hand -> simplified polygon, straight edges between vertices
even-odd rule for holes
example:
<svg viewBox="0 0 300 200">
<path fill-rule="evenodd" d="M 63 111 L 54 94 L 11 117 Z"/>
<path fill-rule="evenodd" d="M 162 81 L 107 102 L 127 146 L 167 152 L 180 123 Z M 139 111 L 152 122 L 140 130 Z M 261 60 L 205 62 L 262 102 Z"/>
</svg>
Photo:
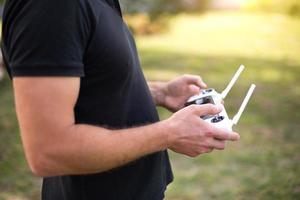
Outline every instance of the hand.
<svg viewBox="0 0 300 200">
<path fill-rule="evenodd" d="M 166 83 L 162 88 L 163 94 L 162 105 L 171 111 L 175 112 L 183 108 L 185 103 L 188 99 L 191 96 L 199 94 L 201 88 L 206 88 L 207 86 L 202 80 L 200 76 L 190 75 L 184 75 L 179 77 L 178 77 Z"/>
<path fill-rule="evenodd" d="M 214 115 L 220 113 L 222 109 L 222 107 L 209 104 L 203 105 L 192 105 L 185 108 L 172 115 L 169 119 L 162 122 L 166 124 L 169 133 L 168 140 L 168 148 L 176 152 L 193 157 L 197 156 L 204 153 L 209 153 L 214 149 L 223 150 L 225 147 L 225 141 L 228 140 L 235 141 L 239 139 L 239 134 L 234 132 L 228 131 L 224 129 L 220 129 L 215 127 L 209 123 L 201 119 L 199 116 L 206 115 Z"/>
</svg>

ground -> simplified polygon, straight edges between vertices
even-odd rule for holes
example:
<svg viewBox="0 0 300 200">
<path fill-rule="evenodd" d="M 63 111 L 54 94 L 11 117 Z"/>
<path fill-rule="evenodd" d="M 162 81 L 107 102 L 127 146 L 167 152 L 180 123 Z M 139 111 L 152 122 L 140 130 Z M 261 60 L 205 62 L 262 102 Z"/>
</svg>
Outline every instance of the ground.
<svg viewBox="0 0 300 200">
<path fill-rule="evenodd" d="M 241 134 L 241 141 L 234 143 L 228 143 L 226 151 L 218 151 L 192 159 L 187 157 L 170 152 L 171 160 L 174 169 L 175 181 L 167 189 L 166 200 L 233 199 L 300 199 L 300 136 L 299 132 L 300 106 L 300 19 L 277 14 L 241 13 L 233 12 L 210 12 L 199 15 L 193 15 L 181 14 L 170 18 L 169 26 L 166 32 L 149 36 L 137 36 L 137 43 L 140 54 L 142 65 L 148 80 L 167 80 L 181 74 L 197 74 L 202 76 L 209 86 L 221 91 L 226 85 L 240 64 L 244 64 L 246 68 L 226 100 L 225 105 L 231 117 L 236 112 L 248 88 L 253 81 L 258 87 L 239 123 L 234 129 Z M 0 82 L 0 199 L 16 200 L 21 199 L 39 199 L 40 179 L 33 177 L 29 171 L 23 154 L 14 111 L 11 85 L 6 76 L 5 82 Z M 171 114 L 164 109 L 158 108 L 162 120 Z"/>
</svg>

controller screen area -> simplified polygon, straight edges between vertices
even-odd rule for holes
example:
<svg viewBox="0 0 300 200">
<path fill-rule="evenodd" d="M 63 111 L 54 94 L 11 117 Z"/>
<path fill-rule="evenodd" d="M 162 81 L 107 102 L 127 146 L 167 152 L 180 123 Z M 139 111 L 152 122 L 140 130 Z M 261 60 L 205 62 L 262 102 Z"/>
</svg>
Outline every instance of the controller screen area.
<svg viewBox="0 0 300 200">
<path fill-rule="evenodd" d="M 193 100 L 195 101 L 187 102 L 186 105 L 187 106 L 195 104 L 199 105 L 206 104 L 210 104 L 208 103 L 213 104 L 215 104 L 212 97 L 211 96 L 208 96 L 204 97 L 197 99 Z"/>
<path fill-rule="evenodd" d="M 205 97 L 200 98 L 193 100 L 195 101 L 187 102 L 186 105 L 187 106 L 195 104 L 199 105 L 208 104 L 215 104 L 215 102 L 213 100 L 212 96 L 207 96 Z M 206 116 L 201 116 L 201 117 L 203 120 L 215 117 L 211 115 L 204 115 Z"/>
<path fill-rule="evenodd" d="M 213 104 L 214 104 L 214 102 L 211 96 L 206 96 L 208 97 L 204 97 L 197 100 L 196 101 L 195 103 L 199 105 L 206 104 L 210 104 L 208 103 Z"/>
</svg>

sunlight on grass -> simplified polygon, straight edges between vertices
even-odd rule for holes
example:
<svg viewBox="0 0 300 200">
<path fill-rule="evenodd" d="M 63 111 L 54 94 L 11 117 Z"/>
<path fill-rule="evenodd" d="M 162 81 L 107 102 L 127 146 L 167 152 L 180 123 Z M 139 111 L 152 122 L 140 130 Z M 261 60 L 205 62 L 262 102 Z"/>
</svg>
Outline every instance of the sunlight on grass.
<svg viewBox="0 0 300 200">
<path fill-rule="evenodd" d="M 269 69 L 265 69 L 261 71 L 261 78 L 266 81 L 274 81 L 272 82 L 280 81 L 281 79 L 281 75 L 279 71 L 277 70 Z"/>
<path fill-rule="evenodd" d="M 300 40 L 294 40 L 300 36 L 300 19 L 296 19 L 281 15 L 262 14 L 256 15 L 247 14 L 232 12 L 226 12 L 222 13 L 210 13 L 203 15 L 189 15 L 183 14 L 171 19 L 170 26 L 170 31 L 164 34 L 147 37 L 139 37 L 138 42 L 140 49 L 147 49 L 157 47 L 171 52 L 182 53 L 189 52 L 189 54 L 198 54 L 214 56 L 241 56 L 249 58 L 262 58 L 274 60 L 289 59 L 298 63 L 300 62 L 299 52 L 300 44 Z M 286 31 L 286 28 L 290 28 L 294 31 Z"/>
<path fill-rule="evenodd" d="M 300 154 L 300 137 L 298 133 L 300 126 L 298 119 L 300 119 L 300 104 L 298 100 L 300 96 L 300 19 L 276 14 L 253 14 L 230 12 L 212 12 L 202 15 L 190 15 L 182 14 L 170 19 L 170 32 L 149 36 L 138 37 L 138 43 L 142 64 L 148 79 L 155 80 L 167 80 L 179 74 L 191 73 L 201 75 L 208 85 L 222 91 L 240 64 L 246 64 L 246 69 L 226 99 L 225 103 L 229 115 L 233 116 L 237 110 L 251 82 L 257 83 L 257 88 L 251 101 L 235 130 L 241 133 L 241 141 L 229 144 L 226 151 L 218 152 L 192 159 L 173 153 L 171 155 L 175 176 L 175 182 L 168 187 L 167 199 L 172 200 L 219 199 L 295 199 L 300 196 L 300 181 L 296 177 L 300 177 Z M 171 114 L 160 107 L 159 111 L 162 119 L 167 118 Z"/>
</svg>

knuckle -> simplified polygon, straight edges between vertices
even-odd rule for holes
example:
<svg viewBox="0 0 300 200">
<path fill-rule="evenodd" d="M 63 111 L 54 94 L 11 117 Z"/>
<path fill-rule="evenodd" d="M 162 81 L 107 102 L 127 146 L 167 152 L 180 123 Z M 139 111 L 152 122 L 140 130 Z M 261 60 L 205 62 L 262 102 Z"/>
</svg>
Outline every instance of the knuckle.
<svg viewBox="0 0 300 200">
<path fill-rule="evenodd" d="M 195 150 L 194 152 L 196 155 L 197 156 L 201 154 L 205 153 L 204 150 L 204 148 L 200 146 L 198 146 Z"/>
<path fill-rule="evenodd" d="M 209 113 L 209 110 L 211 112 L 215 112 L 217 110 L 216 106 L 215 106 L 212 104 L 206 104 L 204 105 Z"/>
<path fill-rule="evenodd" d="M 204 153 L 204 149 L 200 147 L 200 148 L 197 149 L 197 154 L 199 155 Z"/>
<path fill-rule="evenodd" d="M 200 81 L 202 81 L 202 77 L 198 75 L 195 77 Z"/>
<path fill-rule="evenodd" d="M 214 136 L 213 135 L 213 131 L 212 128 L 208 127 L 207 127 L 205 131 L 205 136 L 210 137 Z"/>
<path fill-rule="evenodd" d="M 205 153 L 202 149 L 201 151 L 198 151 L 197 154 L 198 156 Z"/>
<path fill-rule="evenodd" d="M 204 153 L 211 153 L 213 150 L 213 148 L 206 148 L 204 151 Z"/>
<path fill-rule="evenodd" d="M 214 109 L 216 106 L 212 104 L 211 104 L 205 104 L 209 107 L 207 108 Z"/>
<path fill-rule="evenodd" d="M 198 156 L 200 154 L 196 153 L 195 153 L 191 156 L 194 158 Z"/>
<path fill-rule="evenodd" d="M 204 147 L 200 148 L 199 147 L 198 152 L 199 154 L 203 154 L 206 153 L 206 148 L 202 148 Z"/>
<path fill-rule="evenodd" d="M 182 76 L 183 78 L 187 78 L 191 75 L 187 74 L 183 74 Z"/>
<path fill-rule="evenodd" d="M 219 113 L 219 109 L 217 107 L 213 107 L 212 110 L 213 113 Z"/>
<path fill-rule="evenodd" d="M 225 133 L 222 135 L 224 140 L 229 140 L 230 139 L 230 135 L 227 133 Z"/>
<path fill-rule="evenodd" d="M 213 113 L 218 113 L 219 112 L 219 108 L 213 105 L 210 105 L 210 108 Z"/>
<path fill-rule="evenodd" d="M 199 154 L 195 152 L 191 152 L 187 154 L 189 155 L 188 156 L 195 158 L 195 157 Z"/>
<path fill-rule="evenodd" d="M 191 111 L 192 112 L 196 112 L 198 108 L 198 106 L 194 104 L 192 105 L 189 106 L 189 107 Z"/>
<path fill-rule="evenodd" d="M 193 104 L 189 107 L 194 110 L 197 109 L 198 106 L 195 104 Z"/>
</svg>

